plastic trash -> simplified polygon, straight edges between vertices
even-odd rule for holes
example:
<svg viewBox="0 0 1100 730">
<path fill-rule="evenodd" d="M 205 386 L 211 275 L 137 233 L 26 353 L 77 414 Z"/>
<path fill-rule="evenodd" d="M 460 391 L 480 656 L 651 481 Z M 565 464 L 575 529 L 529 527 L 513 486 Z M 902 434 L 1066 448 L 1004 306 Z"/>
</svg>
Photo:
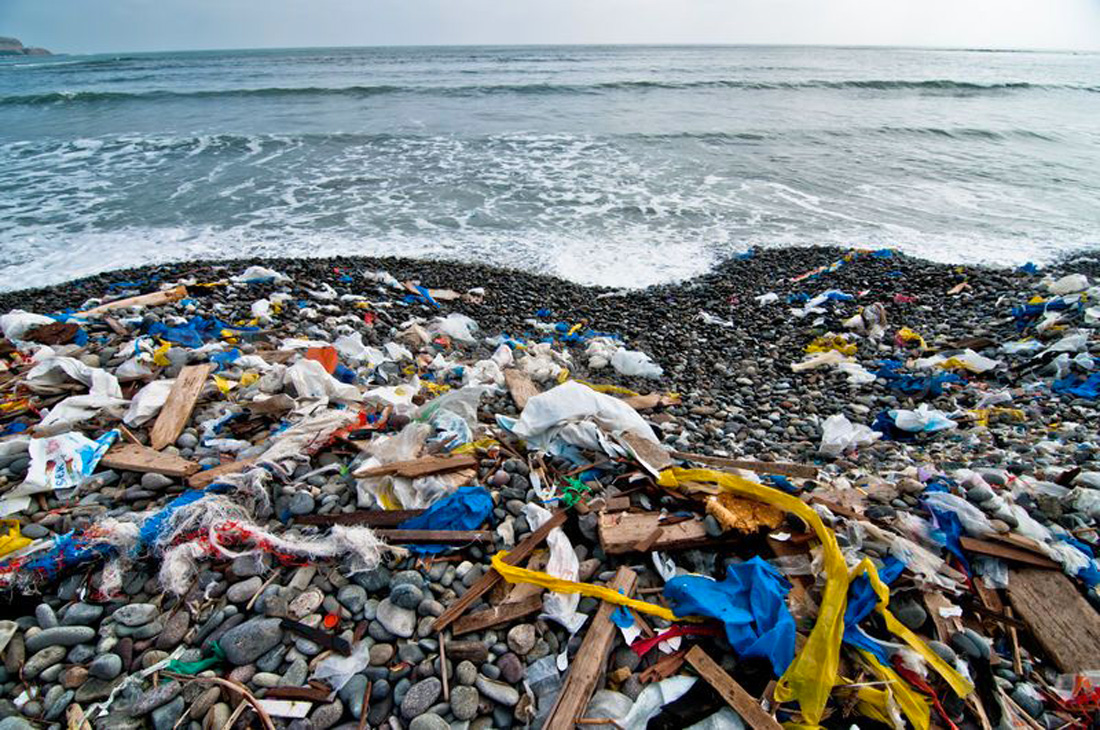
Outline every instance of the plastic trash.
<svg viewBox="0 0 1100 730">
<path fill-rule="evenodd" d="M 237 283 L 257 284 L 262 283 L 278 283 L 289 282 L 290 278 L 281 273 L 269 268 L 257 265 L 254 265 L 247 268 L 241 273 L 231 278 L 231 280 Z"/>
<path fill-rule="evenodd" d="M 869 445 L 879 439 L 883 435 L 862 424 L 853 424 L 842 414 L 836 414 L 827 418 L 822 425 L 823 434 L 819 452 L 826 455 L 838 456 L 849 450 Z"/>
<path fill-rule="evenodd" d="M 349 656 L 344 656 L 332 653 L 318 664 L 313 674 L 313 679 L 323 682 L 337 692 L 350 681 L 353 676 L 362 672 L 369 665 L 371 642 L 360 641 L 355 646 Z"/>
<path fill-rule="evenodd" d="M 779 295 L 774 292 L 769 292 L 755 297 L 756 301 L 759 306 L 763 306 L 775 303 L 779 301 Z"/>
<path fill-rule="evenodd" d="M 302 359 L 286 369 L 285 382 L 293 387 L 298 398 L 315 399 L 326 399 L 338 402 L 358 402 L 364 397 L 354 385 L 342 383 L 329 374 L 321 363 L 315 360 Z"/>
<path fill-rule="evenodd" d="M 1083 291 L 1089 287 L 1089 281 L 1086 275 L 1079 274 L 1070 274 L 1055 280 L 1047 282 L 1047 288 L 1050 293 L 1056 295 L 1065 295 Z"/>
<path fill-rule="evenodd" d="M 429 332 L 446 335 L 456 342 L 466 345 L 474 344 L 477 340 L 478 325 L 473 319 L 460 313 L 452 313 L 444 317 L 436 317 L 427 328 Z"/>
<path fill-rule="evenodd" d="M 674 578 L 666 583 L 663 594 L 678 615 L 705 616 L 717 619 L 724 624 L 727 639 L 740 658 L 764 658 L 770 662 L 776 676 L 782 675 L 794 659 L 796 627 L 786 603 L 790 585 L 778 571 L 757 555 L 743 563 L 728 565 L 725 580 L 720 582 L 706 576 L 688 575 Z"/>
<path fill-rule="evenodd" d="M 492 512 L 493 506 L 492 496 L 485 487 L 477 486 L 459 488 L 453 493 L 431 505 L 425 512 L 401 523 L 398 529 L 413 530 L 474 530 L 481 526 Z M 450 550 L 451 546 L 441 545 L 411 545 L 408 549 L 413 552 L 431 554 Z"/>
<path fill-rule="evenodd" d="M 984 373 L 1001 365 L 1001 361 L 985 357 L 969 349 L 953 354 L 939 354 L 929 357 L 916 360 L 913 366 L 919 369 L 925 369 L 939 366 L 943 369 L 961 369 L 978 374 Z"/>
<path fill-rule="evenodd" d="M 574 381 L 569 381 L 531 398 L 514 426 L 514 432 L 537 448 L 545 450 L 561 429 L 569 424 L 590 419 L 602 428 L 611 432 L 628 432 L 654 443 L 659 444 L 650 427 L 636 410 L 617 398 L 603 394 Z"/>
<path fill-rule="evenodd" d="M 534 381 L 541 382 L 555 380 L 559 378 L 569 365 L 568 352 L 559 352 L 553 349 L 551 343 L 543 342 L 529 347 L 518 362 L 519 368 L 531 376 Z"/>
<path fill-rule="evenodd" d="M 568 581 L 577 581 L 579 576 L 579 560 L 568 537 L 561 528 L 557 526 L 547 535 L 547 543 L 550 549 L 550 555 L 545 570 L 546 574 Z M 585 624 L 588 615 L 577 612 L 581 596 L 576 593 L 551 592 L 543 599 L 542 617 L 555 621 L 565 628 L 572 636 Z M 532 530 L 536 530 L 552 517 L 549 511 L 538 505 L 529 503 L 524 506 L 524 513 Z"/>
<path fill-rule="evenodd" d="M 119 436 L 119 431 L 112 429 L 94 441 L 76 432 L 72 432 L 31 440 L 28 449 L 31 462 L 22 492 L 26 493 L 73 488 L 81 485 L 91 476 L 100 460 Z M 30 487 L 34 491 L 28 491 L 25 487 Z"/>
<path fill-rule="evenodd" d="M 932 433 L 944 430 L 951 430 L 957 428 L 958 424 L 950 419 L 946 414 L 926 404 L 922 404 L 915 410 L 898 409 L 889 412 L 895 419 L 895 425 L 902 430 L 912 433 Z"/>
<path fill-rule="evenodd" d="M 663 369 L 653 361 L 648 354 L 638 351 L 629 350 L 625 348 L 619 348 L 611 358 L 610 363 L 616 371 L 623 375 L 630 376 L 637 376 L 649 378 L 660 378 L 663 374 Z"/>
<path fill-rule="evenodd" d="M 3 336 L 13 342 L 20 342 L 25 334 L 29 331 L 40 326 L 52 324 L 56 321 L 52 318 L 22 310 L 16 309 L 0 316 L 0 328 L 3 332 Z"/>
</svg>

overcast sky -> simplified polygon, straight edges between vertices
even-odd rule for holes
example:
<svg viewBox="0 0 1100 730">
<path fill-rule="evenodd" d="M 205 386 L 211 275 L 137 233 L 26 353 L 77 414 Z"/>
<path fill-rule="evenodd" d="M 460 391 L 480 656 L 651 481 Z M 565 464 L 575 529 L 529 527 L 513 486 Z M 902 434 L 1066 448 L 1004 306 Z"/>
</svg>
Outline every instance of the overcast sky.
<svg viewBox="0 0 1100 730">
<path fill-rule="evenodd" d="M 1100 0 L 0 0 L 0 35 L 14 35 L 26 43 L 69 53 L 222 48 L 439 44 L 616 43 L 764 43 L 902 45 L 999 48 L 1038 48 L 1100 50 Z"/>
</svg>

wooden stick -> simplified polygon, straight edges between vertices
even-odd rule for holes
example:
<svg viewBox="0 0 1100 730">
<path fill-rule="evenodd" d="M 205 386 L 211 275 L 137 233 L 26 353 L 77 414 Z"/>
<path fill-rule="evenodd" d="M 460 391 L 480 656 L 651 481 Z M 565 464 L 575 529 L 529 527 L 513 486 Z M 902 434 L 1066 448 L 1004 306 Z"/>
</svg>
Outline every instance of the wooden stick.
<svg viewBox="0 0 1100 730">
<path fill-rule="evenodd" d="M 475 631 L 479 631 L 502 624 L 512 622 L 541 610 L 543 603 L 540 595 L 534 595 L 520 601 L 504 602 L 487 610 L 478 612 L 462 617 L 455 622 L 453 632 L 455 636 Z"/>
<path fill-rule="evenodd" d="M 101 465 L 116 470 L 159 474 L 172 477 L 185 477 L 198 472 L 201 466 L 197 463 L 169 453 L 163 453 L 139 444 L 129 443 L 117 443 L 101 458 Z"/>
<path fill-rule="evenodd" d="M 270 717 L 258 702 L 254 695 L 244 685 L 234 681 L 216 677 L 204 677 L 184 675 L 166 671 L 164 675 L 187 682 L 197 681 L 202 682 L 212 682 L 230 691 L 239 693 L 252 706 L 266 730 L 276 730 Z"/>
<path fill-rule="evenodd" d="M 222 477 L 238 473 L 247 469 L 254 463 L 255 459 L 243 459 L 225 463 L 207 470 L 197 472 L 188 478 L 188 486 L 194 489 L 201 489 L 216 481 Z"/>
<path fill-rule="evenodd" d="M 543 727 L 547 730 L 572 730 L 577 719 L 587 706 L 602 674 L 614 639 L 619 630 L 609 618 L 617 607 L 613 604 L 602 602 L 574 659 L 564 683 Z M 620 567 L 607 587 L 631 597 L 636 586 L 637 575 L 627 567 Z"/>
<path fill-rule="evenodd" d="M 1022 676 L 1023 672 L 1021 650 L 1018 638 L 1018 631 L 1016 627 L 1009 624 L 1008 631 L 1013 649 L 1013 665 L 1014 671 L 1018 676 Z M 1008 617 L 1013 618 L 1013 612 L 1011 607 L 1005 607 L 1005 612 Z"/>
<path fill-rule="evenodd" d="M 213 364 L 206 363 L 200 365 L 184 366 L 176 379 L 165 403 L 150 433 L 150 446 L 157 451 L 176 441 L 189 419 L 206 380 L 213 369 Z"/>
<path fill-rule="evenodd" d="M 295 523 L 300 524 L 319 525 L 323 526 L 336 524 L 345 525 L 364 525 L 372 527 L 396 527 L 407 520 L 420 515 L 427 510 L 422 509 L 404 510 L 382 510 L 363 510 L 339 514 L 314 514 L 295 517 Z"/>
<path fill-rule="evenodd" d="M 393 544 L 412 543 L 438 543 L 447 544 L 490 543 L 494 541 L 494 532 L 487 530 L 413 530 L 391 529 L 379 529 L 374 531 L 378 537 L 384 539 Z"/>
<path fill-rule="evenodd" d="M 187 288 L 181 285 L 174 288 L 121 299 L 106 303 L 85 311 L 79 312 L 74 316 L 81 317 L 95 316 L 114 309 L 136 306 L 157 306 L 181 300 L 187 296 Z"/>
<path fill-rule="evenodd" d="M 672 455 L 679 458 L 715 466 L 744 469 L 764 474 L 773 474 L 799 478 L 817 478 L 817 468 L 811 465 L 779 462 L 771 462 L 731 459 L 677 451 L 671 451 Z"/>
<path fill-rule="evenodd" d="M 370 699 L 372 688 L 372 681 L 368 680 L 364 690 L 361 714 L 358 726 L 358 730 L 365 730 L 367 723 L 368 713 L 370 705 Z"/>
<path fill-rule="evenodd" d="M 440 671 L 442 682 L 443 695 L 444 701 L 450 701 L 450 695 L 445 647 L 447 639 L 446 634 L 440 636 L 439 652 L 440 658 Z"/>
<path fill-rule="evenodd" d="M 238 704 L 228 719 L 226 723 L 222 726 L 221 730 L 231 730 L 234 724 L 243 712 L 250 705 L 243 698 Z M 183 717 L 187 717 L 187 713 L 183 713 Z"/>
<path fill-rule="evenodd" d="M 255 603 L 263 592 L 281 573 L 281 568 L 276 568 L 270 577 L 265 581 L 251 598 L 246 606 L 246 610 L 250 611 Z"/>
<path fill-rule="evenodd" d="M 764 711 L 757 701 L 727 673 L 702 649 L 696 645 L 687 652 L 686 659 L 702 678 L 710 684 L 747 724 L 755 730 L 782 730 L 782 726 L 770 715 Z"/>
<path fill-rule="evenodd" d="M 495 570 L 491 569 L 485 573 L 457 600 L 448 607 L 432 624 L 433 631 L 440 632 L 451 624 L 482 596 L 503 578 Z M 558 510 L 540 528 L 529 535 L 503 559 L 506 564 L 515 565 L 524 560 L 545 540 L 551 530 L 562 525 L 566 521 L 567 513 L 563 510 Z"/>
</svg>

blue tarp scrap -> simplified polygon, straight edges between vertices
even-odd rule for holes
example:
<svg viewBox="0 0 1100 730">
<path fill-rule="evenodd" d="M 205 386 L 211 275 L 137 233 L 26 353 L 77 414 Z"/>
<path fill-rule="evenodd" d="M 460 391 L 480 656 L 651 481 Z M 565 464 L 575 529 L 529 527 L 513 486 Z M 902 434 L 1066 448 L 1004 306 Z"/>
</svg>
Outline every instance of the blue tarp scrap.
<svg viewBox="0 0 1100 730">
<path fill-rule="evenodd" d="M 808 294 L 801 292 L 788 294 L 787 301 L 788 304 L 803 304 L 809 301 L 810 298 Z"/>
<path fill-rule="evenodd" d="M 192 318 L 184 325 L 170 327 L 160 322 L 154 322 L 145 327 L 143 334 L 159 338 L 191 348 L 199 348 L 208 340 L 217 339 L 223 330 L 229 330 L 235 333 L 243 333 L 259 331 L 257 327 L 239 326 L 230 325 L 215 318 L 208 318 L 197 316 Z"/>
<path fill-rule="evenodd" d="M 862 574 L 850 584 L 847 605 L 844 618 L 844 629 L 843 642 L 872 653 L 885 665 L 889 665 L 889 656 L 887 650 L 880 642 L 866 634 L 858 625 L 872 612 L 878 602 L 878 598 L 867 576 Z M 878 569 L 879 578 L 887 585 L 892 584 L 905 568 L 905 564 L 894 556 L 886 557 L 882 567 Z"/>
<path fill-rule="evenodd" d="M 942 394 L 944 384 L 951 383 L 963 384 L 967 381 L 955 373 L 939 373 L 929 376 L 916 376 L 895 372 L 904 365 L 897 360 L 881 360 L 879 369 L 873 373 L 877 378 L 885 380 L 891 389 L 898 390 L 909 396 L 936 397 Z"/>
<path fill-rule="evenodd" d="M 916 440 L 916 434 L 911 432 L 906 431 L 897 427 L 894 418 L 889 411 L 884 410 L 877 415 L 871 426 L 872 430 L 882 433 L 885 440 L 892 441 L 910 442 Z"/>
<path fill-rule="evenodd" d="M 870 255 L 874 258 L 885 259 L 893 258 L 895 254 L 893 249 L 884 248 L 872 251 Z"/>
<path fill-rule="evenodd" d="M 1084 379 L 1072 373 L 1063 378 L 1052 383 L 1052 392 L 1066 394 L 1089 399 L 1095 399 L 1100 396 L 1100 373 L 1095 373 Z"/>
<path fill-rule="evenodd" d="M 1021 273 L 1031 274 L 1033 275 L 1039 273 L 1039 267 L 1034 263 L 1030 261 L 1021 266 L 1016 270 Z"/>
<path fill-rule="evenodd" d="M 440 304 L 432 297 L 429 290 L 425 287 L 416 285 L 417 294 L 410 293 L 406 294 L 403 300 L 407 303 L 421 303 L 428 304 L 437 309 L 441 308 Z"/>
<path fill-rule="evenodd" d="M 423 530 L 448 530 L 459 531 L 476 529 L 487 520 L 493 509 L 492 497 L 488 490 L 480 486 L 461 487 L 450 495 L 435 502 L 423 513 L 400 524 L 398 529 Z M 441 545 L 411 545 L 407 548 L 414 552 L 433 554 L 448 550 L 451 546 Z"/>
<path fill-rule="evenodd" d="M 790 482 L 787 477 L 780 475 L 764 475 L 761 480 L 768 485 L 779 489 L 790 494 L 795 494 L 799 492 L 799 487 Z"/>
<path fill-rule="evenodd" d="M 680 616 L 698 616 L 714 618 L 724 623 L 727 640 L 741 658 L 763 658 L 769 660 L 776 676 L 781 676 L 794 659 L 796 627 L 786 603 L 786 597 L 791 587 L 789 582 L 772 566 L 757 556 L 745 562 L 728 566 L 725 580 L 720 582 L 704 576 L 688 575 L 674 578 L 665 585 L 664 594 L 674 612 Z"/>
<path fill-rule="evenodd" d="M 225 368 L 240 358 L 241 354 L 240 349 L 234 348 L 226 352 L 217 353 L 210 356 L 209 360 L 217 365 L 215 373 L 221 372 Z"/>
<path fill-rule="evenodd" d="M 1039 317 L 1047 311 L 1063 311 L 1068 309 L 1073 305 L 1061 299 L 1054 299 L 1047 302 L 1035 304 L 1027 304 L 1020 306 L 1013 307 L 1011 311 L 1012 316 L 1016 319 L 1016 330 L 1023 331 L 1035 319 Z"/>
<path fill-rule="evenodd" d="M 963 527 L 959 517 L 954 512 L 927 507 L 932 515 L 937 529 L 933 533 L 933 537 L 942 540 L 945 548 L 959 559 L 968 574 L 971 572 L 968 560 L 961 547 L 960 537 L 963 533 Z"/>
</svg>

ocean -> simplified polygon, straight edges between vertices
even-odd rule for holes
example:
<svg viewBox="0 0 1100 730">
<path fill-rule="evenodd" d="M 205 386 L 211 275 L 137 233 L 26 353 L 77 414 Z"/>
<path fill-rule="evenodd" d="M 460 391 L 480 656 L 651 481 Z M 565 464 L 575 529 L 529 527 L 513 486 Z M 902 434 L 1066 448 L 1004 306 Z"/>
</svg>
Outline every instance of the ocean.
<svg viewBox="0 0 1100 730">
<path fill-rule="evenodd" d="M 895 249 L 938 261 L 1014 265 L 1100 245 L 1100 54 L 817 47 L 607 47 L 581 46 L 312 49 L 122 54 L 18 59 L 0 62 L 0 289 L 54 284 L 79 275 L 153 262 L 248 255 L 401 255 L 494 263 L 606 286 L 634 287 L 688 278 L 749 247 L 821 244 Z"/>
</svg>

